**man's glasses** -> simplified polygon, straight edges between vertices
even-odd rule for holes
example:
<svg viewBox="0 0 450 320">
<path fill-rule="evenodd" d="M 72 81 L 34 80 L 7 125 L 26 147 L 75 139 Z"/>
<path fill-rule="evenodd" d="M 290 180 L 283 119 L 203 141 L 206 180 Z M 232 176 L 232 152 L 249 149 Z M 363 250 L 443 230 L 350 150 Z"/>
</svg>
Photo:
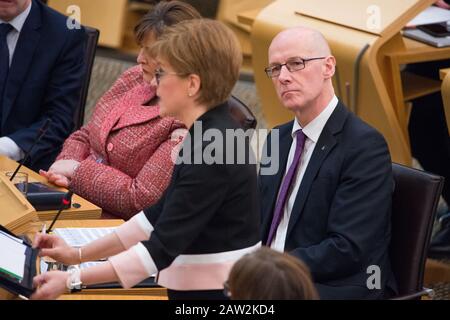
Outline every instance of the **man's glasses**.
<svg viewBox="0 0 450 320">
<path fill-rule="evenodd" d="M 270 78 L 275 78 L 279 76 L 281 72 L 282 67 L 285 65 L 289 72 L 293 72 L 301 70 L 305 68 L 307 63 L 305 62 L 315 60 L 324 59 L 327 57 L 321 57 L 309 58 L 305 59 L 298 57 L 294 57 L 296 58 L 292 58 L 288 59 L 286 63 L 282 64 L 276 64 L 265 68 L 266 75 Z"/>
<path fill-rule="evenodd" d="M 160 68 L 159 68 L 155 70 L 155 78 L 157 85 L 159 85 L 162 77 L 166 75 L 171 75 L 184 76 L 185 74 L 173 72 L 167 72 Z"/>
</svg>

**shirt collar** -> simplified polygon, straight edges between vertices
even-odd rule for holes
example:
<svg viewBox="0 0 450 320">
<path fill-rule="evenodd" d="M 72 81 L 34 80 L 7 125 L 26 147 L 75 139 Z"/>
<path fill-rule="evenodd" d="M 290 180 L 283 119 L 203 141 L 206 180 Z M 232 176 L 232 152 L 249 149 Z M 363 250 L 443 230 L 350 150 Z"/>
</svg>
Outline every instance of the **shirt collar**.
<svg viewBox="0 0 450 320">
<path fill-rule="evenodd" d="M 338 99 L 335 94 L 325 109 L 315 118 L 303 128 L 301 126 L 295 118 L 292 130 L 292 137 L 294 138 L 296 131 L 302 129 L 305 136 L 311 140 L 315 143 L 317 143 L 321 133 L 329 118 L 338 104 Z"/>
<path fill-rule="evenodd" d="M 31 10 L 32 2 L 32 0 L 29 5 L 23 12 L 13 19 L 11 21 L 7 22 L 0 19 L 0 23 L 9 23 L 16 31 L 20 33 L 27 18 Z"/>
</svg>

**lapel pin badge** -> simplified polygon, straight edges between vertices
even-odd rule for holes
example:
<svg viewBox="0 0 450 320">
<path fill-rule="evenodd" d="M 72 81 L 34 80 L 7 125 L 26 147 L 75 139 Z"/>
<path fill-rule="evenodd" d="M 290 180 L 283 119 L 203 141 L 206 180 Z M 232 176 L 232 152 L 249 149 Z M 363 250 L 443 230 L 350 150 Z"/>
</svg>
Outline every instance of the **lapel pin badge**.
<svg viewBox="0 0 450 320">
<path fill-rule="evenodd" d="M 321 149 L 323 152 L 326 148 L 325 144 L 324 147 L 323 145 Z"/>
</svg>

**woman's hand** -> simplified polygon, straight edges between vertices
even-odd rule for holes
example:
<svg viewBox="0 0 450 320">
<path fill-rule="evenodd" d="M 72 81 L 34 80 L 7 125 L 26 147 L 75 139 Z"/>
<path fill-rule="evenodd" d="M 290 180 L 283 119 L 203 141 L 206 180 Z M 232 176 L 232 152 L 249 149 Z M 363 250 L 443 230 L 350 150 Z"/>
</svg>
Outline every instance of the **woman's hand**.
<svg viewBox="0 0 450 320">
<path fill-rule="evenodd" d="M 33 286 L 37 290 L 32 294 L 31 299 L 36 300 L 52 300 L 57 298 L 61 295 L 67 291 L 66 283 L 69 276 L 69 272 L 55 271 L 51 271 L 34 277 L 33 282 Z"/>
<path fill-rule="evenodd" d="M 64 240 L 59 237 L 55 235 L 51 235 L 39 233 L 35 237 L 33 243 L 33 247 L 41 249 L 39 253 L 39 257 L 49 257 L 59 262 L 69 265 L 80 264 L 78 250 L 75 248 L 69 246 Z"/>
<path fill-rule="evenodd" d="M 70 180 L 72 177 L 77 167 L 79 166 L 80 162 L 79 162 L 75 160 L 59 160 L 55 162 L 54 162 L 50 168 L 49 167 L 48 173 L 64 176 Z"/>
<path fill-rule="evenodd" d="M 77 167 L 79 166 L 80 162 L 73 160 L 58 160 L 50 167 L 48 171 L 41 170 L 39 171 L 40 175 L 46 177 L 49 182 L 62 187 L 68 188 L 70 182 Z"/>
<path fill-rule="evenodd" d="M 62 175 L 52 173 L 48 171 L 40 170 L 39 173 L 42 176 L 46 178 L 47 178 L 48 182 L 55 184 L 55 185 L 63 187 L 68 188 L 70 182 L 68 178 Z"/>
</svg>

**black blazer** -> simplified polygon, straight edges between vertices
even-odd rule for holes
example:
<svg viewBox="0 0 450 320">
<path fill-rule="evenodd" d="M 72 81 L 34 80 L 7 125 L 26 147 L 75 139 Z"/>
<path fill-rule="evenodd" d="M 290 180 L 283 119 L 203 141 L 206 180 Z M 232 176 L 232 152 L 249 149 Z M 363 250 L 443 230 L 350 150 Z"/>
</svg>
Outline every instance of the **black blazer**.
<svg viewBox="0 0 450 320">
<path fill-rule="evenodd" d="M 388 255 L 391 227 L 391 198 L 393 190 L 393 183 L 390 154 L 384 138 L 375 130 L 346 109 L 343 104 L 339 103 L 326 124 L 320 136 L 302 180 L 289 221 L 285 247 L 285 251 L 303 260 L 310 268 L 321 298 L 325 299 L 380 298 L 384 296 L 386 285 L 395 288 Z M 277 195 L 285 169 L 289 151 L 292 141 L 291 133 L 293 121 L 278 127 L 280 139 L 280 168 L 275 175 L 259 175 L 262 210 L 262 234 L 263 242 L 267 239 Z M 368 277 L 367 268 L 372 265 L 378 265 L 381 270 L 381 290 L 369 290 L 366 285 Z M 277 150 L 272 150 L 269 142 L 274 133 L 270 133 L 264 151 L 269 158 Z M 261 167 L 270 165 L 264 157 Z"/>
<path fill-rule="evenodd" d="M 86 37 L 84 28 L 69 30 L 66 25 L 67 17 L 51 9 L 37 0 L 33 0 L 30 13 L 21 31 L 13 57 L 3 99 L 0 99 L 0 108 L 2 108 L 1 135 L 10 137 L 25 153 L 29 149 L 46 118 L 50 118 L 52 122 L 46 134 L 39 144 L 35 146 L 31 155 L 31 161 L 26 164 L 36 170 L 42 168 L 46 169 L 52 163 L 59 152 L 65 139 L 69 136 L 73 128 L 73 113 L 79 102 L 82 77 L 85 71 L 84 60 Z"/>
<path fill-rule="evenodd" d="M 164 269 L 170 265 L 176 257 L 182 254 L 186 255 L 219 253 L 251 247 L 260 242 L 260 222 L 256 164 L 248 159 L 245 164 L 216 163 L 210 164 L 195 161 L 194 151 L 209 153 L 207 148 L 213 148 L 212 141 L 201 141 L 194 137 L 202 137 L 202 133 L 211 129 L 225 137 L 227 129 L 240 129 L 240 125 L 230 116 L 227 102 L 210 110 L 197 119 L 202 122 L 202 128 L 192 126 L 188 132 L 193 139 L 185 139 L 180 153 L 185 159 L 190 158 L 193 162 L 176 164 L 171 181 L 163 196 L 157 204 L 143 211 L 154 229 L 149 240 L 143 242 L 159 270 Z M 227 148 L 216 148 L 217 159 L 227 159 Z M 237 155 L 235 151 L 231 159 L 236 160 Z M 248 151 L 249 140 L 245 144 Z"/>
</svg>

